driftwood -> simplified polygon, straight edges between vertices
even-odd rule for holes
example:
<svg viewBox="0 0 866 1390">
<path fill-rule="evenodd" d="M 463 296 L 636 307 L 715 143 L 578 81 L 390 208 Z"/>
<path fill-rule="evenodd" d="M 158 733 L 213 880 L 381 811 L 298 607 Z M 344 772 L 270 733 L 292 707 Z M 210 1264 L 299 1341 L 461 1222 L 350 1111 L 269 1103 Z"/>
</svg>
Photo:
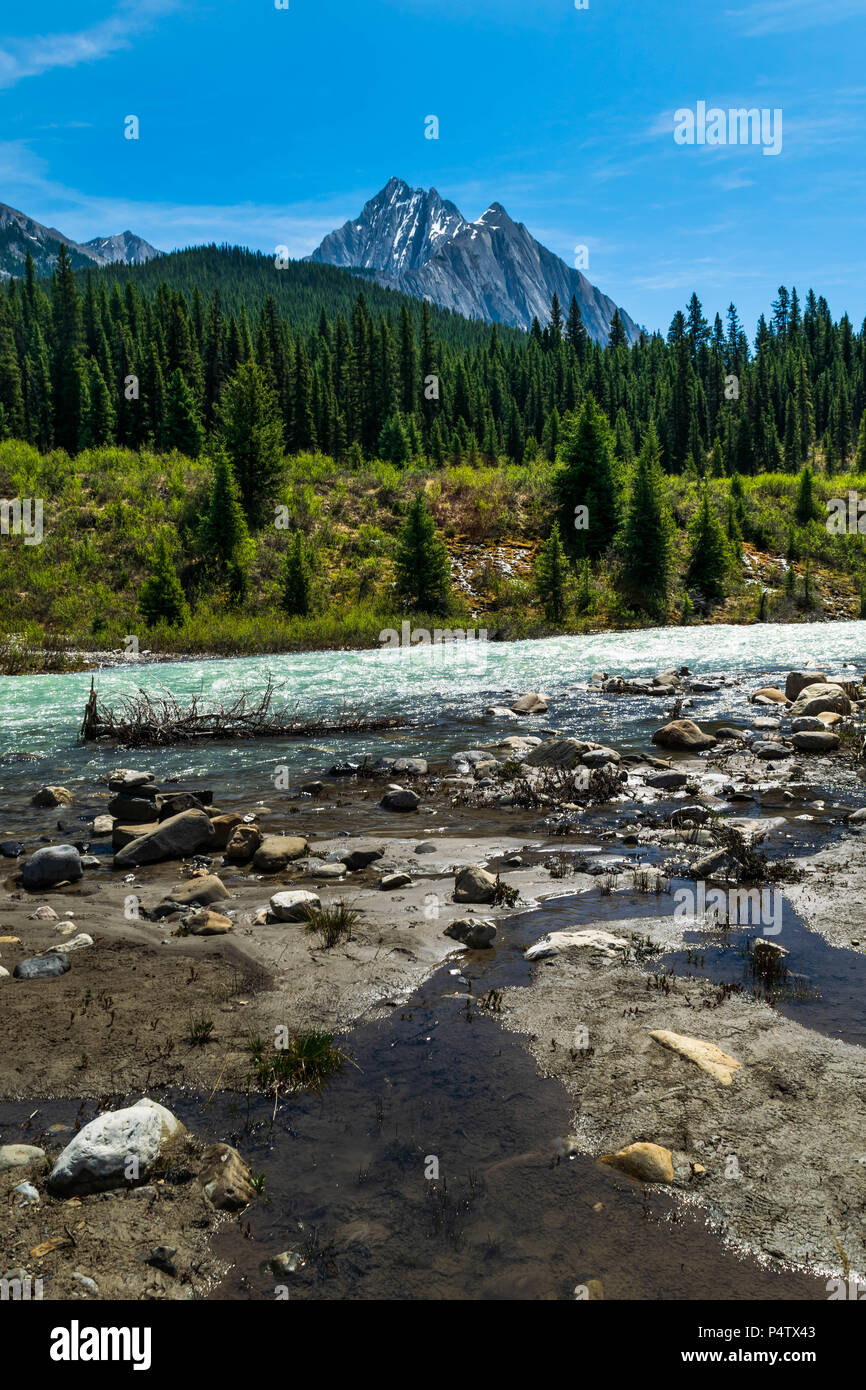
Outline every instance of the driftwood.
<svg viewBox="0 0 866 1390">
<path fill-rule="evenodd" d="M 168 690 L 155 695 L 140 688 L 136 694 L 122 697 L 115 707 L 100 703 L 93 680 L 80 733 L 82 740 L 112 739 L 129 747 L 164 746 L 200 740 L 240 740 L 276 737 L 311 737 L 382 730 L 403 726 L 405 721 L 396 717 L 373 719 L 347 715 L 328 720 L 305 721 L 297 718 L 297 710 L 274 705 L 274 681 L 269 677 L 263 692 L 255 697 L 244 691 L 225 707 L 206 708 L 197 695 L 184 705 Z"/>
</svg>

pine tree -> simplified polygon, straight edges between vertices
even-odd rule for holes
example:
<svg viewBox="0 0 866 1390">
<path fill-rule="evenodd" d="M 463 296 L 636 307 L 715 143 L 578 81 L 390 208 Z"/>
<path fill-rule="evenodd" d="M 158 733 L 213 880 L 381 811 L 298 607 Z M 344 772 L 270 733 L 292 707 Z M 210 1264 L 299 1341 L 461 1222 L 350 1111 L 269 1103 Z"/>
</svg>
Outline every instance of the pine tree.
<svg viewBox="0 0 866 1390">
<path fill-rule="evenodd" d="M 21 372 L 8 310 L 5 304 L 0 299 L 0 404 L 3 408 L 7 433 L 18 438 L 23 438 L 25 433 L 25 411 Z"/>
<path fill-rule="evenodd" d="M 552 531 L 540 547 L 535 562 L 535 587 L 544 607 L 545 615 L 550 623 L 561 624 L 565 616 L 568 602 L 569 576 L 567 557 L 562 542 L 558 524 L 554 523 Z"/>
<path fill-rule="evenodd" d="M 855 467 L 857 472 L 861 474 L 866 472 L 866 409 L 864 409 L 860 423 Z"/>
<path fill-rule="evenodd" d="M 632 491 L 621 540 L 623 588 L 631 605 L 661 620 L 666 616 L 671 572 L 671 520 L 666 501 L 664 479 L 660 464 L 660 451 L 655 427 L 651 422 L 637 462 Z"/>
<path fill-rule="evenodd" d="M 586 328 L 583 322 L 579 305 L 575 296 L 573 295 L 565 328 L 565 339 L 574 349 L 579 361 L 583 362 L 589 341 Z"/>
<path fill-rule="evenodd" d="M 708 488 L 704 487 L 698 511 L 689 528 L 690 540 L 690 554 L 686 583 L 698 589 L 710 602 L 718 602 L 724 597 L 726 580 L 731 562 L 731 552 L 724 530 L 711 505 Z"/>
<path fill-rule="evenodd" d="M 263 524 L 267 508 L 284 470 L 283 429 L 276 396 L 260 366 L 252 361 L 241 364 L 234 376 L 227 382 L 217 409 L 217 418 L 222 438 L 240 490 L 242 504 L 250 527 L 254 530 Z"/>
<path fill-rule="evenodd" d="M 801 525 L 806 525 L 819 515 L 819 509 L 815 498 L 814 483 L 814 475 L 810 466 L 806 464 L 799 476 L 797 494 L 795 504 L 795 515 L 797 522 Z"/>
<path fill-rule="evenodd" d="M 784 456 L 785 466 L 788 471 L 794 471 L 800 466 L 803 456 L 799 414 L 795 400 L 789 396 L 786 407 Z"/>
<path fill-rule="evenodd" d="M 52 317 L 54 345 L 52 387 L 53 391 L 55 442 L 70 453 L 77 452 L 85 425 L 88 400 L 86 373 L 84 362 L 84 336 L 81 300 L 67 248 L 61 243 L 52 283 Z"/>
<path fill-rule="evenodd" d="M 560 527 L 566 546 L 581 555 L 597 556 L 611 544 L 617 528 L 617 507 L 614 474 L 613 447 L 610 428 L 593 395 L 587 392 L 576 419 L 564 434 L 562 453 L 564 465 L 555 482 Z M 587 525 L 584 530 L 576 525 L 578 518 L 576 508 L 587 507 Z"/>
<path fill-rule="evenodd" d="M 608 342 L 610 347 L 614 348 L 626 345 L 627 341 L 625 330 L 618 309 L 615 308 L 610 324 Z"/>
<path fill-rule="evenodd" d="M 283 564 L 281 580 L 281 606 L 289 617 L 307 617 L 312 610 L 312 574 L 306 545 L 301 531 L 295 531 L 291 539 Z"/>
<path fill-rule="evenodd" d="M 175 449 L 190 458 L 196 458 L 200 455 L 204 440 L 204 431 L 200 421 L 194 395 L 181 369 L 177 367 L 171 375 L 166 391 L 165 408 L 165 421 L 162 435 L 164 447 L 169 450 Z"/>
<path fill-rule="evenodd" d="M 212 474 L 206 509 L 202 518 L 199 534 L 199 541 L 208 570 L 219 579 L 227 581 L 231 597 L 238 602 L 247 595 L 249 584 L 249 571 L 255 547 L 250 537 L 234 472 L 224 449 L 218 447 L 214 452 L 212 463 Z"/>
<path fill-rule="evenodd" d="M 615 427 L 615 452 L 618 459 L 625 463 L 631 463 L 634 458 L 634 443 L 627 415 L 623 407 L 620 407 L 617 413 Z"/>
<path fill-rule="evenodd" d="M 103 376 L 95 361 L 91 361 L 89 377 L 89 401 L 85 427 L 82 442 L 85 447 L 105 445 L 114 439 L 117 418 L 113 401 Z"/>
<path fill-rule="evenodd" d="M 384 460 L 397 466 L 401 466 L 406 463 L 410 456 L 410 448 L 406 430 L 399 412 L 387 418 L 380 434 L 378 446 L 378 454 Z"/>
<path fill-rule="evenodd" d="M 555 290 L 551 302 L 551 311 L 549 325 L 549 332 L 551 341 L 558 343 L 562 337 L 563 325 L 563 318 L 559 299 Z"/>
<path fill-rule="evenodd" d="M 419 489 L 410 505 L 406 521 L 400 533 L 396 561 L 396 592 L 417 612 L 434 615 L 447 613 L 452 603 L 450 567 L 447 549 L 436 533 L 434 521 L 427 508 L 423 493 Z"/>
<path fill-rule="evenodd" d="M 184 623 L 189 615 L 188 606 L 170 553 L 166 530 L 159 532 L 154 550 L 151 575 L 143 584 L 139 593 L 138 606 L 149 625 L 164 622 L 172 627 Z"/>
</svg>

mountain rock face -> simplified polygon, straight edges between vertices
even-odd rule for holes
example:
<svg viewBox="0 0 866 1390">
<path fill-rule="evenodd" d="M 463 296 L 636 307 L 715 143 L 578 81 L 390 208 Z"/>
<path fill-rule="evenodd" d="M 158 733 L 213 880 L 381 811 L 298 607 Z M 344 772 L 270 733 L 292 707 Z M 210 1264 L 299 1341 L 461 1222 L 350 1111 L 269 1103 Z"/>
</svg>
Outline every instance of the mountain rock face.
<svg viewBox="0 0 866 1390">
<path fill-rule="evenodd" d="M 329 234 L 311 256 L 311 260 L 343 267 L 375 270 L 394 279 L 423 267 L 440 245 L 453 237 L 467 224 L 454 204 L 443 200 L 435 189 L 428 191 L 411 189 L 402 181 L 393 177 L 381 192 L 365 205 L 358 219 Z"/>
<path fill-rule="evenodd" d="M 453 203 L 442 200 L 437 191 L 414 189 L 395 177 L 363 209 L 360 216 L 325 238 L 310 260 L 371 271 L 377 281 L 470 317 L 529 329 L 535 316 L 543 326 L 548 321 L 553 293 L 557 294 L 565 316 L 575 296 L 589 335 L 604 344 L 616 305 L 577 271 L 534 239 L 522 223 L 514 223 L 500 203 L 495 203 L 475 222 L 467 222 Z M 621 307 L 619 312 L 629 342 L 637 340 L 640 330 Z"/>
<path fill-rule="evenodd" d="M 127 230 L 113 236 L 102 238 L 94 238 L 83 244 L 83 249 L 91 254 L 102 263 L 134 265 L 143 264 L 158 254 L 155 248 L 140 237 Z"/>
<path fill-rule="evenodd" d="M 77 269 L 112 263 L 140 264 L 159 253 L 148 242 L 128 231 L 109 238 L 97 238 L 85 244 L 77 243 L 55 228 L 48 228 L 30 218 L 25 214 L 4 204 L 0 204 L 0 279 L 23 275 L 28 249 L 32 255 L 37 275 L 49 274 L 53 269 L 61 243 L 67 247 L 73 267 Z"/>
</svg>

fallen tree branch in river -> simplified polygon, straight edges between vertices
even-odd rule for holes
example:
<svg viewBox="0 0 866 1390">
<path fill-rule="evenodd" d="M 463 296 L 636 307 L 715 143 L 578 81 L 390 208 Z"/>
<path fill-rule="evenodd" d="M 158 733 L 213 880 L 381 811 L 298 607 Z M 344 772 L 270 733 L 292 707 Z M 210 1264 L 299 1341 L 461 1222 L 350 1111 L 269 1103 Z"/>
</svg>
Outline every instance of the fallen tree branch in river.
<svg viewBox="0 0 866 1390">
<path fill-rule="evenodd" d="M 165 746 L 197 740 L 240 740 L 279 737 L 316 737 L 325 735 L 370 732 L 403 726 L 407 722 L 397 717 L 367 718 L 350 715 L 338 715 L 332 719 L 304 720 L 297 718 L 297 707 L 277 706 L 274 702 L 275 688 L 270 676 L 262 693 L 256 696 L 243 691 L 225 706 L 208 708 L 196 694 L 185 705 L 169 691 L 152 694 L 140 688 L 136 694 L 123 696 L 115 707 L 100 703 L 93 680 L 80 733 L 84 741 L 110 739 L 131 747 Z"/>
</svg>

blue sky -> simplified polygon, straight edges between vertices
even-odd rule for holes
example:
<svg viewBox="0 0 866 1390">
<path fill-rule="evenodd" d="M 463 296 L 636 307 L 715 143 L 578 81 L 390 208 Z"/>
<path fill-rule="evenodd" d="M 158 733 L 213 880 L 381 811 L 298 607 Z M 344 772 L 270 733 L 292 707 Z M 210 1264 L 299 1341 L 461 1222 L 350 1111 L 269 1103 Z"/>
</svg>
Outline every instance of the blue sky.
<svg viewBox="0 0 866 1390">
<path fill-rule="evenodd" d="M 285 11 L 266 0 L 43 0 L 5 15 L 0 50 L 0 199 L 81 240 L 130 228 L 163 249 L 217 239 L 304 255 L 395 174 L 415 185 L 434 185 L 473 219 L 495 200 L 571 264 L 577 244 L 589 247 L 589 277 L 647 327 L 664 329 L 695 288 L 710 315 L 735 300 L 750 330 L 781 282 L 825 294 L 836 316 L 846 309 L 858 325 L 866 314 L 866 0 L 733 0 L 709 7 L 692 0 L 591 0 L 585 11 L 566 0 L 294 0 Z M 782 109 L 784 146 L 776 158 L 753 146 L 678 146 L 673 140 L 673 112 L 703 100 L 711 106 Z M 124 117 L 140 119 L 140 140 L 123 139 Z M 424 139 L 424 120 L 438 115 L 440 139 Z"/>
</svg>

